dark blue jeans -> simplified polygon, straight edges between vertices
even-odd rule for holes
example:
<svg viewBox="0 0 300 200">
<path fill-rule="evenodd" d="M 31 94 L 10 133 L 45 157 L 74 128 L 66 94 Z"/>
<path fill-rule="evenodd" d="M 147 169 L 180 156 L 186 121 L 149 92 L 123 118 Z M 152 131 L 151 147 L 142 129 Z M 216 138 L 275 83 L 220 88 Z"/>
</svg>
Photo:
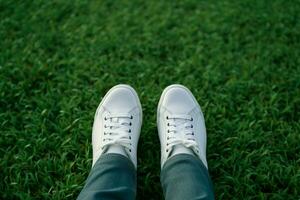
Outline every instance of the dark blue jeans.
<svg viewBox="0 0 300 200">
<path fill-rule="evenodd" d="M 84 187 L 77 199 L 80 200 L 92 200 L 96 199 L 107 200 L 131 200 L 135 199 L 136 193 L 136 171 L 131 161 L 125 156 L 118 154 L 105 154 L 101 156 L 92 169 Z M 194 156 L 187 154 L 180 154 L 174 156 L 167 160 L 161 172 L 161 181 L 165 198 L 167 200 L 191 200 L 214 199 L 213 187 L 207 169 L 199 159 Z"/>
</svg>

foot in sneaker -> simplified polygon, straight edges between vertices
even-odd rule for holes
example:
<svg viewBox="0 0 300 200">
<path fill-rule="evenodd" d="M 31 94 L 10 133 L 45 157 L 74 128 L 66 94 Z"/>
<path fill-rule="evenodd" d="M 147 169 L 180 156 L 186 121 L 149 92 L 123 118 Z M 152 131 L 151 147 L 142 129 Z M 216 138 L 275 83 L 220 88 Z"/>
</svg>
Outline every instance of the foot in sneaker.
<svg viewBox="0 0 300 200">
<path fill-rule="evenodd" d="M 136 168 L 137 166 L 137 148 L 140 132 L 142 121 L 142 108 L 137 94 L 133 88 L 127 85 L 117 85 L 109 90 L 101 102 L 97 109 L 94 120 L 92 136 L 93 154 L 93 166 L 101 155 L 107 153 L 117 153 L 128 157 L 133 163 Z"/>
<path fill-rule="evenodd" d="M 159 103 L 157 113 L 157 122 L 159 135 L 161 146 L 161 168 L 169 157 L 179 154 L 189 154 L 197 156 L 207 168 L 206 153 L 206 129 L 203 114 L 200 107 L 192 93 L 184 86 L 175 84 L 168 87 L 162 93 Z"/>
</svg>

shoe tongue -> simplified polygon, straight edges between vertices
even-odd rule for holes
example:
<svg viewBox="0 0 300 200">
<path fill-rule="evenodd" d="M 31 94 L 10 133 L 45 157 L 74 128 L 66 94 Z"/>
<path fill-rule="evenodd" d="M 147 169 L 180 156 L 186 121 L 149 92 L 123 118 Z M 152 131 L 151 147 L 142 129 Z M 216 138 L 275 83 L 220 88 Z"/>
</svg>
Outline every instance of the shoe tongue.
<svg viewBox="0 0 300 200">
<path fill-rule="evenodd" d="M 112 117 L 111 122 L 116 123 L 122 124 L 127 122 L 128 121 L 124 118 L 113 118 Z M 113 127 L 113 129 L 114 129 L 114 128 Z"/>
<path fill-rule="evenodd" d="M 111 121 L 116 123 L 117 122 L 119 121 L 119 118 L 112 118 Z"/>
<path fill-rule="evenodd" d="M 170 155 L 170 157 L 178 154 L 187 154 L 194 155 L 194 152 L 189 148 L 188 148 L 181 144 L 177 144 L 179 145 L 175 145 L 172 149 Z"/>
<path fill-rule="evenodd" d="M 178 119 L 172 119 L 172 121 L 178 125 L 180 125 L 186 123 L 187 120 L 185 119 L 180 119 L 176 118 Z"/>
<path fill-rule="evenodd" d="M 127 157 L 128 157 L 128 156 L 124 148 L 120 145 L 109 145 L 104 153 L 108 154 L 109 153 L 114 153 L 123 155 Z"/>
</svg>

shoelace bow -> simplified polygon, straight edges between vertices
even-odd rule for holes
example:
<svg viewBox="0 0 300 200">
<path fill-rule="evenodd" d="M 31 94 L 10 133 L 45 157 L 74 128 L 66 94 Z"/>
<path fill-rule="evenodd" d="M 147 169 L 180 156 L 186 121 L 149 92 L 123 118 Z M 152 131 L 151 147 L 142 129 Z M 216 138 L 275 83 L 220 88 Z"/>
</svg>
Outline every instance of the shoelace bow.
<svg viewBox="0 0 300 200">
<path fill-rule="evenodd" d="M 166 117 L 167 125 L 167 146 L 166 151 L 169 157 L 169 155 L 174 146 L 180 144 L 191 149 L 196 153 L 200 152 L 197 144 L 195 140 L 195 137 L 193 129 L 193 119 L 191 116 L 187 115 L 170 115 Z"/>
<path fill-rule="evenodd" d="M 110 145 L 116 145 L 114 144 L 120 145 L 127 149 L 131 152 L 131 135 L 130 137 L 133 116 L 129 114 L 110 114 L 110 115 L 104 117 L 104 135 L 103 140 L 102 149 Z"/>
</svg>

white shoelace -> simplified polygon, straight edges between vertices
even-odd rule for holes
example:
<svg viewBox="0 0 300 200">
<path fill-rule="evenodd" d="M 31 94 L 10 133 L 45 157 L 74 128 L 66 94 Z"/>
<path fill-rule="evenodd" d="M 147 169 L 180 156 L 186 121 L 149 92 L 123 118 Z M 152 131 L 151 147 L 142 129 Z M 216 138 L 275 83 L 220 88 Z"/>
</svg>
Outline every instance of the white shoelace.
<svg viewBox="0 0 300 200">
<path fill-rule="evenodd" d="M 179 145 L 179 144 L 191 149 L 196 153 L 198 154 L 199 150 L 196 140 L 195 142 L 195 137 L 193 129 L 193 119 L 191 116 L 187 115 L 170 115 L 166 117 L 167 125 L 167 145 L 166 152 L 168 153 L 168 157 L 175 145 Z"/>
<path fill-rule="evenodd" d="M 109 146 L 110 145 L 120 145 L 125 148 L 129 150 L 131 153 L 131 135 L 130 137 L 133 116 L 129 114 L 112 114 L 104 117 L 104 136 L 103 138 L 102 149 Z"/>
</svg>

